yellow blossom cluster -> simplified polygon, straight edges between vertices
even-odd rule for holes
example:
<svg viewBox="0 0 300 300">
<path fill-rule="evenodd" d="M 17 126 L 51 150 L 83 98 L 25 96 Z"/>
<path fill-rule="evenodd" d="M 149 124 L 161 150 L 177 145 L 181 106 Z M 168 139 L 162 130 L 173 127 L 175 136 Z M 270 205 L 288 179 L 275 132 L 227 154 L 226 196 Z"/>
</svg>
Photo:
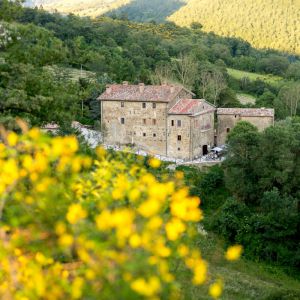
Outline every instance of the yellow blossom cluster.
<svg viewBox="0 0 300 300">
<path fill-rule="evenodd" d="M 48 137 L 35 128 L 20 135 L 10 132 L 4 132 L 0 148 L 0 298 L 21 300 L 42 299 L 172 299 L 176 295 L 180 295 L 182 288 L 173 267 L 180 264 L 190 273 L 191 283 L 197 285 L 204 284 L 207 279 L 207 265 L 198 250 L 184 243 L 196 233 L 195 226 L 203 217 L 199 208 L 200 200 L 189 195 L 188 189 L 176 183 L 183 176 L 176 174 L 175 180 L 168 179 L 159 181 L 145 167 L 142 160 L 132 158 L 131 154 L 109 154 L 102 148 L 97 149 L 93 158 L 84 156 L 79 153 L 79 145 L 76 137 Z M 160 162 L 152 158 L 147 165 L 156 170 L 160 166 Z M 211 286 L 211 296 L 216 297 L 219 293 L 218 286 Z M 229 259 L 233 257 L 231 252 Z"/>
</svg>

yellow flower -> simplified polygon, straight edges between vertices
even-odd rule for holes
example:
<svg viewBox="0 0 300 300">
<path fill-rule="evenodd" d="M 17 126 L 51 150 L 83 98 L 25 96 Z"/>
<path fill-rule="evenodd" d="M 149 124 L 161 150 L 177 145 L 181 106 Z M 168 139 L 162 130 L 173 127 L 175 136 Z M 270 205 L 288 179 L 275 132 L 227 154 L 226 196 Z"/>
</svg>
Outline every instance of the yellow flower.
<svg viewBox="0 0 300 300">
<path fill-rule="evenodd" d="M 98 158 L 102 159 L 104 158 L 106 154 L 106 150 L 102 147 L 97 147 L 96 149 L 96 153 L 98 157 Z"/>
<path fill-rule="evenodd" d="M 16 133 L 12 132 L 10 132 L 7 137 L 7 141 L 9 146 L 13 147 L 17 144 L 18 140 L 18 135 Z"/>
<path fill-rule="evenodd" d="M 68 234 L 64 234 L 60 236 L 59 240 L 59 244 L 63 247 L 68 247 L 72 245 L 74 240 L 72 235 Z"/>
<path fill-rule="evenodd" d="M 186 230 L 186 226 L 185 225 L 181 220 L 175 218 L 166 224 L 166 230 L 167 236 L 169 240 L 174 241 L 178 239 L 182 233 Z"/>
<path fill-rule="evenodd" d="M 82 294 L 83 284 L 84 286 L 84 280 L 82 278 L 78 277 L 73 281 L 73 283 L 71 289 L 72 299 L 77 299 L 81 298 Z"/>
<path fill-rule="evenodd" d="M 200 285 L 204 283 L 207 277 L 207 266 L 206 262 L 201 259 L 197 261 L 193 269 L 194 269 L 194 274 L 193 283 L 196 285 Z"/>
<path fill-rule="evenodd" d="M 150 281 L 147 281 L 143 278 L 139 278 L 135 280 L 131 283 L 131 286 L 132 290 L 133 290 L 139 294 L 148 297 L 152 297 L 159 293 L 161 286 L 159 279 L 156 277 L 152 277 L 148 280 Z"/>
<path fill-rule="evenodd" d="M 182 244 L 178 247 L 177 251 L 179 255 L 179 256 L 184 257 L 186 257 L 189 253 L 189 249 L 186 245 Z"/>
<path fill-rule="evenodd" d="M 74 204 L 70 206 L 66 217 L 69 223 L 74 225 L 75 224 L 81 220 L 87 217 L 87 213 L 82 207 L 80 204 Z"/>
<path fill-rule="evenodd" d="M 129 200 L 133 202 L 137 201 L 140 197 L 141 195 L 140 191 L 138 189 L 134 189 L 130 191 L 129 196 Z"/>
<path fill-rule="evenodd" d="M 160 167 L 161 165 L 161 161 L 155 158 L 151 158 L 149 161 L 149 165 L 153 168 L 156 169 Z"/>
<path fill-rule="evenodd" d="M 136 234 L 135 234 L 131 236 L 129 240 L 129 243 L 132 248 L 136 248 L 140 247 L 141 243 L 142 245 L 142 240 L 140 236 Z"/>
<path fill-rule="evenodd" d="M 161 203 L 157 199 L 153 198 L 151 199 L 150 199 L 141 204 L 139 208 L 138 207 L 138 211 L 143 217 L 148 218 L 153 216 L 157 214 L 159 211 L 161 207 Z"/>
<path fill-rule="evenodd" d="M 181 171 L 177 171 L 175 174 L 176 179 L 182 180 L 184 177 L 184 173 Z"/>
<path fill-rule="evenodd" d="M 221 281 L 217 281 L 219 282 L 216 282 L 210 285 L 209 289 L 209 293 L 211 297 L 212 296 L 215 299 L 219 298 L 221 295 L 223 290 L 223 286 Z"/>
<path fill-rule="evenodd" d="M 55 231 L 57 235 L 61 235 L 65 233 L 66 231 L 66 225 L 64 223 L 60 222 L 59 222 L 56 224 Z"/>
<path fill-rule="evenodd" d="M 239 259 L 242 253 L 243 247 L 239 245 L 237 245 L 229 247 L 225 255 L 225 258 L 230 261 L 234 261 Z"/>
<path fill-rule="evenodd" d="M 39 138 L 40 134 L 40 130 L 37 128 L 32 128 L 28 133 L 28 135 L 31 139 L 36 140 Z"/>
</svg>

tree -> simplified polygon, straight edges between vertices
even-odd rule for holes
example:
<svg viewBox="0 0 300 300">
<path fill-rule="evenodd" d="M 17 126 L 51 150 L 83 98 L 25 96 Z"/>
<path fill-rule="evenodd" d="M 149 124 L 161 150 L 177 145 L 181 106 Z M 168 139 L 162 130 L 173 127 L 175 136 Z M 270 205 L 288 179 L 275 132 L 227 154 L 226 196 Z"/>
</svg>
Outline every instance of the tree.
<svg viewBox="0 0 300 300">
<path fill-rule="evenodd" d="M 174 65 L 176 74 L 178 78 L 183 85 L 187 87 L 192 87 L 196 79 L 197 72 L 198 68 L 198 64 L 196 60 L 195 60 L 193 56 L 186 54 L 180 53 L 178 60 L 177 58 Z"/>
<path fill-rule="evenodd" d="M 259 153 L 259 146 L 260 136 L 256 127 L 249 123 L 241 120 L 230 133 L 228 136 L 228 147 L 227 158 L 224 163 L 226 186 L 237 198 L 247 203 L 251 203 L 256 200 L 257 182 L 258 178 L 257 173 L 253 164 L 256 160 Z"/>
<path fill-rule="evenodd" d="M 226 89 L 227 85 L 226 81 L 223 75 L 220 71 L 216 70 L 208 71 L 209 70 L 205 70 L 201 72 L 200 77 L 200 84 L 203 98 L 206 99 L 204 98 L 211 100 L 214 105 L 217 105 L 217 102 L 222 91 Z"/>
<path fill-rule="evenodd" d="M 286 73 L 286 77 L 289 79 L 298 80 L 300 80 L 300 62 L 296 62 L 291 64 L 290 64 L 288 68 Z"/>
<path fill-rule="evenodd" d="M 295 82 L 287 85 L 283 87 L 282 88 L 279 93 L 279 98 L 284 104 L 288 111 L 290 116 L 292 117 L 296 116 L 298 111 L 300 100 L 300 84 L 299 82 Z"/>
<path fill-rule="evenodd" d="M 161 64 L 157 65 L 152 76 L 152 80 L 151 80 L 153 84 L 162 84 L 165 82 L 173 82 L 174 80 L 173 70 L 169 64 Z"/>
<path fill-rule="evenodd" d="M 0 20 L 9 21 L 15 20 L 21 14 L 22 10 L 22 3 L 25 1 L 21 0 L 1 0 L 0 3 Z"/>
<path fill-rule="evenodd" d="M 262 71 L 266 73 L 269 73 L 284 76 L 289 66 L 289 62 L 287 58 L 281 56 L 273 55 L 272 56 L 264 58 L 258 61 L 257 66 L 259 71 Z"/>
</svg>

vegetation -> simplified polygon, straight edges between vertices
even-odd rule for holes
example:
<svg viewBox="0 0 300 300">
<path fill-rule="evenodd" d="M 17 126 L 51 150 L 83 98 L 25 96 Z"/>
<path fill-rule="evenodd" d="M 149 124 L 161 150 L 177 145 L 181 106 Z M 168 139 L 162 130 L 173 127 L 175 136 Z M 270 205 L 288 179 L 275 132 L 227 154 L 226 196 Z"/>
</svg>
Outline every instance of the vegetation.
<svg viewBox="0 0 300 300">
<path fill-rule="evenodd" d="M 127 18 L 132 21 L 139 22 L 157 22 L 159 23 L 166 22 L 167 18 L 171 15 L 186 3 L 186 0 L 163 0 L 165 1 L 155 0 L 151 1 L 145 0 L 132 0 L 127 4 L 116 9 L 108 11 L 108 15 L 113 17 L 114 16 L 121 18 Z"/>
<path fill-rule="evenodd" d="M 70 13 L 81 16 L 97 17 L 104 14 L 109 11 L 116 9 L 125 5 L 131 2 L 131 0 L 86 0 L 83 2 L 80 0 L 74 0 L 70 3 L 63 0 L 25 0 L 25 4 L 32 7 L 38 7 L 42 6 L 45 9 L 51 11 L 58 11 L 65 14 L 70 14 Z"/>
<path fill-rule="evenodd" d="M 252 73 L 244 73 L 242 78 L 238 77 L 233 69 L 262 73 L 271 73 L 291 81 L 297 81 L 299 62 L 290 62 L 284 54 L 255 50 L 246 42 L 236 39 L 221 38 L 214 35 L 204 33 L 198 25 L 194 24 L 192 29 L 181 28 L 172 23 L 160 24 L 141 24 L 119 19 L 104 18 L 93 20 L 86 18 L 82 19 L 73 15 L 63 16 L 56 13 L 52 14 L 38 9 L 21 8 L 20 3 L 3 0 L 1 4 L 2 20 L 0 29 L 6 33 L 1 35 L 0 62 L 1 66 L 0 91 L 2 98 L 0 109 L 2 113 L 1 121 L 13 129 L 13 119 L 17 116 L 24 118 L 32 125 L 41 125 L 46 122 L 67 123 L 74 120 L 93 125 L 99 123 L 99 106 L 96 99 L 107 83 L 127 81 L 132 82 L 159 83 L 166 81 L 184 84 L 194 92 L 197 97 L 204 98 L 221 107 L 240 105 L 235 92 L 249 94 L 258 99 L 256 106 L 276 107 L 278 119 L 291 115 L 287 106 L 289 93 L 280 92 L 280 87 L 285 88 L 286 81 L 279 85 L 271 84 L 271 80 L 280 78 L 267 75 L 256 76 L 254 82 Z M 56 92 L 49 95 L 41 88 L 45 80 L 57 85 Z M 30 85 L 23 70 L 32 70 Z M 70 107 L 64 114 L 55 110 L 59 108 Z M 47 106 L 45 118 L 41 112 L 43 103 Z M 32 107 L 27 104 L 34 98 L 37 106 Z M 296 85 L 289 85 L 293 93 L 297 93 Z M 264 81 L 262 76 L 273 79 Z M 293 115 L 300 113 L 297 108 Z M 56 99 L 61 95 L 61 99 Z"/>
<path fill-rule="evenodd" d="M 273 86 L 277 86 L 281 84 L 282 84 L 283 78 L 279 76 L 268 74 L 262 74 L 251 72 L 243 71 L 235 69 L 229 68 L 227 68 L 228 74 L 234 78 L 238 80 L 241 80 L 245 78 L 249 79 L 251 81 L 260 80 L 265 82 Z"/>
<path fill-rule="evenodd" d="M 65 16 L 36 9 L 22 8 L 19 1 L 2 0 L 0 6 L 0 123 L 17 132 L 23 130 L 22 136 L 1 127 L 0 160 L 0 238 L 4 241 L 0 246 L 0 297 L 5 299 L 78 298 L 99 299 L 99 292 L 104 299 L 119 298 L 139 299 L 157 297 L 174 299 L 181 294 L 184 299 L 208 299 L 208 292 L 217 299 L 223 287 L 222 277 L 234 276 L 224 290 L 224 299 L 299 299 L 299 284 L 281 273 L 278 268 L 245 261 L 229 266 L 224 257 L 224 244 L 244 244 L 246 258 L 283 267 L 285 271 L 298 276 L 299 260 L 299 159 L 300 155 L 299 124 L 299 63 L 298 59 L 279 52 L 256 50 L 243 40 L 232 38 L 223 38 L 203 32 L 201 24 L 192 24 L 191 29 L 178 27 L 174 23 L 158 24 L 142 24 L 129 21 L 122 15 L 121 19 L 105 17 L 93 20 L 72 15 Z M 276 107 L 277 119 L 283 119 L 274 126 L 261 133 L 248 123 L 240 123 L 229 135 L 227 159 L 221 167 L 214 167 L 207 173 L 199 173 L 196 169 L 182 168 L 191 196 L 182 181 L 182 173 L 170 174 L 156 159 L 147 160 L 125 154 L 108 153 L 99 148 L 96 153 L 86 148 L 80 148 L 74 136 L 51 138 L 43 135 L 36 129 L 29 130 L 18 118 L 26 120 L 30 127 L 56 122 L 62 125 L 63 133 L 70 133 L 69 124 L 74 120 L 97 126 L 100 110 L 97 98 L 107 83 L 124 81 L 158 83 L 166 81 L 184 84 L 199 97 L 203 97 L 220 107 L 240 105 L 236 94 L 246 94 L 258 99 L 251 107 Z M 203 223 L 205 227 L 195 226 L 202 217 L 198 204 L 199 195 L 206 215 Z M 226 258 L 237 258 L 241 251 L 240 247 L 232 247 Z M 205 259 L 212 265 L 211 273 L 207 273 Z M 219 236 L 206 235 L 205 230 L 213 231 Z M 274 287 L 278 283 L 284 287 Z"/>
<path fill-rule="evenodd" d="M 153 158 L 148 161 L 146 169 L 144 158 L 137 158 L 129 154 L 111 155 L 101 148 L 96 149 L 97 158 L 93 159 L 79 153 L 79 145 L 77 139 L 71 136 L 53 138 L 42 135 L 38 129 L 34 128 L 28 131 L 26 123 L 18 122 L 24 133 L 19 136 L 13 132 L 8 132 L 1 128 L 0 163 L 2 174 L 0 181 L 0 279 L 0 297 L 6 299 L 98 299 L 101 294 L 101 299 L 143 299 L 185 297 L 186 288 L 181 282 L 179 268 L 186 273 L 185 280 L 196 287 L 205 284 L 210 284 L 209 293 L 214 298 L 218 298 L 222 291 L 222 282 L 212 276 L 208 277 L 208 265 L 193 242 L 197 232 L 195 225 L 204 218 L 199 208 L 200 198 L 189 195 L 188 189 L 183 185 L 181 172 L 176 173 L 174 178 L 165 178 L 160 182 L 150 173 L 160 167 L 160 161 Z M 227 261 L 233 261 L 239 258 L 242 248 L 238 246 L 231 246 L 225 254 Z"/>
<path fill-rule="evenodd" d="M 219 0 L 215 1 L 203 0 L 189 0 L 186 5 L 181 8 L 168 19 L 180 25 L 189 26 L 195 22 L 202 24 L 205 31 L 212 32 L 221 35 L 241 38 L 248 41 L 254 46 L 258 48 L 270 48 L 288 52 L 291 54 L 300 54 L 300 26 L 298 21 L 300 9 L 300 1 L 288 0 L 283 1 L 279 0 L 266 0 L 262 1 L 256 0 L 245 1 L 241 0 Z"/>
<path fill-rule="evenodd" d="M 245 246 L 245 255 L 252 259 L 261 259 L 279 265 L 285 266 L 289 271 L 299 269 L 300 262 L 299 257 L 299 220 L 299 181 L 298 183 L 300 140 L 299 141 L 300 127 L 299 119 L 291 119 L 279 123 L 260 134 L 253 125 L 246 122 L 240 122 L 231 132 L 228 139 L 228 149 L 227 158 L 223 164 L 224 172 L 224 181 L 231 196 L 223 197 L 223 202 L 219 203 L 219 207 L 210 224 L 214 230 L 226 238 L 228 242 L 238 242 Z M 219 178 L 215 174 L 211 173 L 212 178 Z"/>
</svg>

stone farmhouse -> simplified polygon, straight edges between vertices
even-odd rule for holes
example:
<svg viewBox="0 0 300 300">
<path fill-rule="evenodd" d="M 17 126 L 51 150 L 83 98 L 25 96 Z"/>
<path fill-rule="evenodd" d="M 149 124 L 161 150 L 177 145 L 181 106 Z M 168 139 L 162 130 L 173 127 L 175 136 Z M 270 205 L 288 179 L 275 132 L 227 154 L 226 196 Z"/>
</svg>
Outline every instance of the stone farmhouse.
<svg viewBox="0 0 300 300">
<path fill-rule="evenodd" d="M 105 91 L 99 98 L 101 105 L 101 125 L 105 144 L 122 146 L 129 145 L 153 155 L 159 155 L 178 159 L 191 160 L 205 155 L 216 145 L 224 144 L 228 133 L 240 119 L 252 122 L 262 130 L 266 127 L 272 125 L 274 120 L 274 110 L 257 110 L 247 114 L 245 109 L 229 109 L 226 114 L 226 109 L 217 109 L 211 104 L 202 99 L 193 99 L 194 94 L 182 86 L 165 84 L 161 85 L 129 85 L 127 81 L 122 84 L 114 84 L 108 85 Z M 215 111 L 221 120 L 216 132 L 215 128 Z"/>
<path fill-rule="evenodd" d="M 259 109 L 253 108 L 218 108 L 217 111 L 217 145 L 220 146 L 225 144 L 227 137 L 228 133 L 232 130 L 239 121 L 246 121 L 252 124 L 257 127 L 260 132 L 267 128 L 274 125 L 274 116 L 275 114 L 274 109 L 269 109 L 263 108 Z"/>
</svg>

